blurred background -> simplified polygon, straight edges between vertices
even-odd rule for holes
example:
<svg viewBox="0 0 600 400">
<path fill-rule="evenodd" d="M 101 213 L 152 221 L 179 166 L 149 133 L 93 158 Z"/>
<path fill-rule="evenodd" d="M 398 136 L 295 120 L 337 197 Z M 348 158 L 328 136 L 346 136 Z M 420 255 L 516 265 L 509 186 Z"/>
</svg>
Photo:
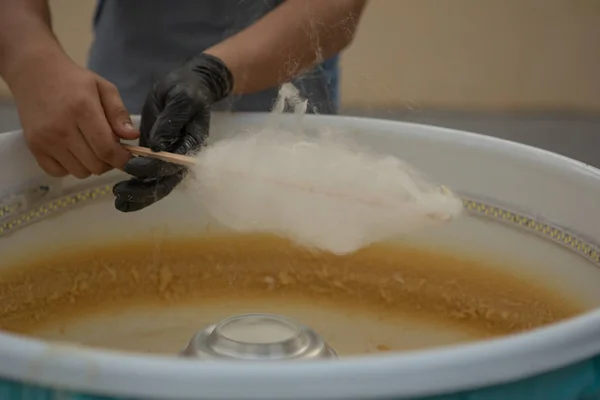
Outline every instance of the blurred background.
<svg viewBox="0 0 600 400">
<path fill-rule="evenodd" d="M 342 55 L 342 113 L 439 125 L 500 137 L 548 149 L 600 167 L 600 0 L 370 0 L 353 46 Z M 85 65 L 92 34 L 91 23 L 95 0 L 50 0 L 56 34 L 68 53 L 80 64 Z M 19 128 L 18 117 L 7 87 L 0 81 L 0 132 Z"/>
</svg>

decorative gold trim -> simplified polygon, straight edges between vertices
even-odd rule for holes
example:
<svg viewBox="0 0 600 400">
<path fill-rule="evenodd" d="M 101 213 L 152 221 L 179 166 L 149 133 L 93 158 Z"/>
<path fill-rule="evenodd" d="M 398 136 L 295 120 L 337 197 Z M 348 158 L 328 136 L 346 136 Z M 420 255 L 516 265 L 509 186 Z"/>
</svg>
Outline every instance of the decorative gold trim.
<svg viewBox="0 0 600 400">
<path fill-rule="evenodd" d="M 548 223 L 496 206 L 463 197 L 463 204 L 466 211 L 473 215 L 483 217 L 527 231 L 560 244 L 584 257 L 596 264 L 600 265 L 600 249 L 596 246 L 565 230 Z"/>
<path fill-rule="evenodd" d="M 461 196 L 465 210 L 473 215 L 489 219 L 525 230 L 560 244 L 584 257 L 595 264 L 600 265 L 600 248 L 563 229 L 525 215 L 497 206 L 484 202 Z M 35 207 L 31 210 L 19 213 L 19 204 L 0 206 L 0 238 L 33 223 L 86 202 L 112 194 L 112 185 L 104 185 L 99 187 L 88 189 L 67 195 Z M 17 215 L 9 219 L 8 218 L 13 212 Z M 2 223 L 1 219 L 9 220 Z"/>
<path fill-rule="evenodd" d="M 19 229 L 50 216 L 66 210 L 82 203 L 102 197 L 112 193 L 112 185 L 104 185 L 104 186 L 88 189 L 67 195 L 35 207 L 32 209 L 18 214 L 14 217 L 4 222 L 0 222 L 0 237 L 7 235 L 18 229 Z M 19 205 L 4 205 L 0 214 L 0 220 L 7 215 L 13 214 Z"/>
<path fill-rule="evenodd" d="M 28 204 L 32 201 L 40 200 L 41 198 L 49 193 L 50 187 L 46 185 L 40 185 L 15 196 L 9 196 L 4 202 L 0 203 L 0 220 L 7 218 L 12 214 L 14 214 L 25 211 L 28 207 Z"/>
</svg>

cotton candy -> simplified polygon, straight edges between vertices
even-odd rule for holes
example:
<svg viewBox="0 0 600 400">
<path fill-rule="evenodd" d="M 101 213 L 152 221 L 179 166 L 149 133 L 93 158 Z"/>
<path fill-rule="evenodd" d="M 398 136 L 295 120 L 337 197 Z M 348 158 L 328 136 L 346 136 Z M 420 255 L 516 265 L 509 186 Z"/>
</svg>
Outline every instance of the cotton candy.
<svg viewBox="0 0 600 400">
<path fill-rule="evenodd" d="M 375 242 L 391 239 L 418 229 L 445 223 L 459 216 L 462 210 L 462 202 L 447 189 L 427 182 L 419 172 L 397 157 L 364 151 L 341 135 L 322 133 L 308 137 L 300 132 L 279 129 L 274 125 L 263 129 L 246 132 L 216 142 L 201 152 L 188 185 L 194 196 L 213 218 L 226 227 L 239 232 L 268 232 L 288 237 L 301 245 L 338 254 L 349 253 Z M 306 102 L 298 98 L 296 88 L 284 85 L 273 114 L 282 113 L 286 100 L 298 114 L 306 111 Z"/>
</svg>

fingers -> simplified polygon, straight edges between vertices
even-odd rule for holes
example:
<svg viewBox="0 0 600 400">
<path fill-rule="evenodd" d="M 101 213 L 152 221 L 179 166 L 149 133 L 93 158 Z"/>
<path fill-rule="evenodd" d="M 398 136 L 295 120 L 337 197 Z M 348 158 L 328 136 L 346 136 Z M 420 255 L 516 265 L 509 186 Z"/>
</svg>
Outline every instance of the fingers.
<svg viewBox="0 0 600 400">
<path fill-rule="evenodd" d="M 130 115 L 123 103 L 117 88 L 113 84 L 102 78 L 98 77 L 98 82 L 97 86 L 101 104 L 107 120 L 113 131 L 119 138 L 126 140 L 133 140 L 139 138 L 139 131 L 134 126 L 131 120 Z"/>
<path fill-rule="evenodd" d="M 65 127 L 62 129 L 54 129 L 50 128 L 41 132 L 26 132 L 26 136 L 38 138 L 39 139 L 34 141 L 30 140 L 28 144 L 40 167 L 51 176 L 58 177 L 62 177 L 70 174 L 78 178 L 82 179 L 91 175 L 92 171 L 97 174 L 105 172 L 106 168 L 106 164 L 96 158 L 85 141 L 81 136 L 76 127 Z M 82 163 L 81 160 L 91 155 L 91 159 L 86 160 L 86 164 Z M 75 154 L 74 151 L 80 154 Z"/>
<path fill-rule="evenodd" d="M 139 179 L 149 179 L 169 176 L 181 173 L 186 170 L 186 167 L 172 163 L 168 163 L 163 161 L 142 157 L 134 157 L 125 165 L 125 172 Z"/>
<path fill-rule="evenodd" d="M 64 177 L 70 173 L 58 162 L 52 158 L 44 155 L 41 155 L 36 157 L 39 166 L 49 175 L 53 177 Z"/>
<path fill-rule="evenodd" d="M 182 132 L 185 126 L 192 118 L 192 105 L 183 91 L 177 91 L 173 88 L 174 94 L 167 97 L 166 104 L 164 108 L 157 117 L 149 133 L 148 144 L 153 151 L 172 151 L 177 145 L 183 135 Z"/>
<path fill-rule="evenodd" d="M 71 136 L 71 137 L 67 144 L 70 151 L 80 162 L 85 167 L 89 173 L 96 175 L 100 175 L 112 169 L 112 166 L 98 158 L 84 137 L 80 134 L 76 134 Z"/>
<path fill-rule="evenodd" d="M 90 171 L 84 166 L 72 152 L 68 150 L 65 150 L 55 154 L 55 158 L 69 173 L 77 178 L 81 179 L 85 179 L 91 175 Z"/>
<path fill-rule="evenodd" d="M 120 130 L 124 130 L 122 125 L 130 121 L 129 116 L 124 113 L 122 104 L 118 95 L 111 92 L 107 82 L 103 82 L 103 93 L 107 111 L 104 110 L 95 76 L 89 79 L 84 80 L 80 87 L 75 88 L 72 98 L 60 110 L 62 114 L 57 113 L 54 117 L 55 121 L 51 118 L 42 121 L 31 129 L 26 130 L 25 134 L 29 145 L 40 165 L 50 176 L 64 176 L 65 172 L 79 178 L 86 178 L 92 174 L 101 175 L 114 167 L 122 169 L 131 157 L 130 153 L 121 146 L 108 121 L 106 114 L 110 115 L 115 125 L 120 124 Z M 68 120 L 72 124 L 65 124 Z M 134 138 L 137 134 L 129 136 Z M 126 121 L 121 123 L 117 121 Z"/>
<path fill-rule="evenodd" d="M 125 212 L 131 212 L 140 210 L 153 204 L 169 195 L 176 186 L 180 183 L 183 178 L 183 174 L 178 174 L 167 177 L 149 180 L 143 180 L 135 178 L 128 181 L 121 182 L 114 186 L 113 191 L 115 198 L 115 208 L 120 211 Z"/>
<path fill-rule="evenodd" d="M 185 130 L 186 134 L 179 148 L 175 150 L 176 153 L 185 155 L 196 154 L 206 143 L 209 134 L 210 118 L 211 116 L 209 107 L 196 114 L 192 120 L 185 126 Z"/>
<path fill-rule="evenodd" d="M 149 147 L 149 136 L 152 129 L 160 112 L 160 101 L 156 97 L 155 92 L 152 92 L 146 99 L 142 109 L 140 124 L 140 146 Z"/>
<path fill-rule="evenodd" d="M 131 154 L 123 148 L 116 138 L 110 125 L 107 120 L 98 95 L 88 98 L 79 114 L 78 125 L 83 136 L 93 152 L 96 158 L 115 168 L 123 169 L 128 160 L 131 158 Z M 75 153 L 79 157 L 85 157 L 84 153 Z"/>
</svg>

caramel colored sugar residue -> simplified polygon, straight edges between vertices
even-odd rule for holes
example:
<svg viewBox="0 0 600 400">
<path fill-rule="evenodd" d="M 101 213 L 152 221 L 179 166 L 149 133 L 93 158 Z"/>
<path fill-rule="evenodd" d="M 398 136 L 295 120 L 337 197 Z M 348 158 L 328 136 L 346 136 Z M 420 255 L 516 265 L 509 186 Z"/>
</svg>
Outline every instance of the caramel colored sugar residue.
<svg viewBox="0 0 600 400">
<path fill-rule="evenodd" d="M 397 313 L 454 324 L 477 331 L 486 337 L 520 332 L 572 316 L 582 311 L 583 307 L 536 281 L 518 276 L 465 257 L 395 244 L 378 244 L 345 256 L 338 256 L 311 251 L 296 247 L 286 240 L 264 235 L 210 235 L 183 241 L 170 239 L 102 247 L 43 257 L 38 261 L 8 268 L 0 276 L 0 329 L 16 332 L 27 333 L 58 320 L 62 321 L 102 310 L 121 309 L 138 305 L 172 305 L 216 301 L 229 298 L 263 299 L 277 301 L 302 297 L 308 298 L 316 304 L 320 301 L 371 310 L 375 313 Z M 383 344 L 379 351 L 388 350 Z"/>
</svg>

